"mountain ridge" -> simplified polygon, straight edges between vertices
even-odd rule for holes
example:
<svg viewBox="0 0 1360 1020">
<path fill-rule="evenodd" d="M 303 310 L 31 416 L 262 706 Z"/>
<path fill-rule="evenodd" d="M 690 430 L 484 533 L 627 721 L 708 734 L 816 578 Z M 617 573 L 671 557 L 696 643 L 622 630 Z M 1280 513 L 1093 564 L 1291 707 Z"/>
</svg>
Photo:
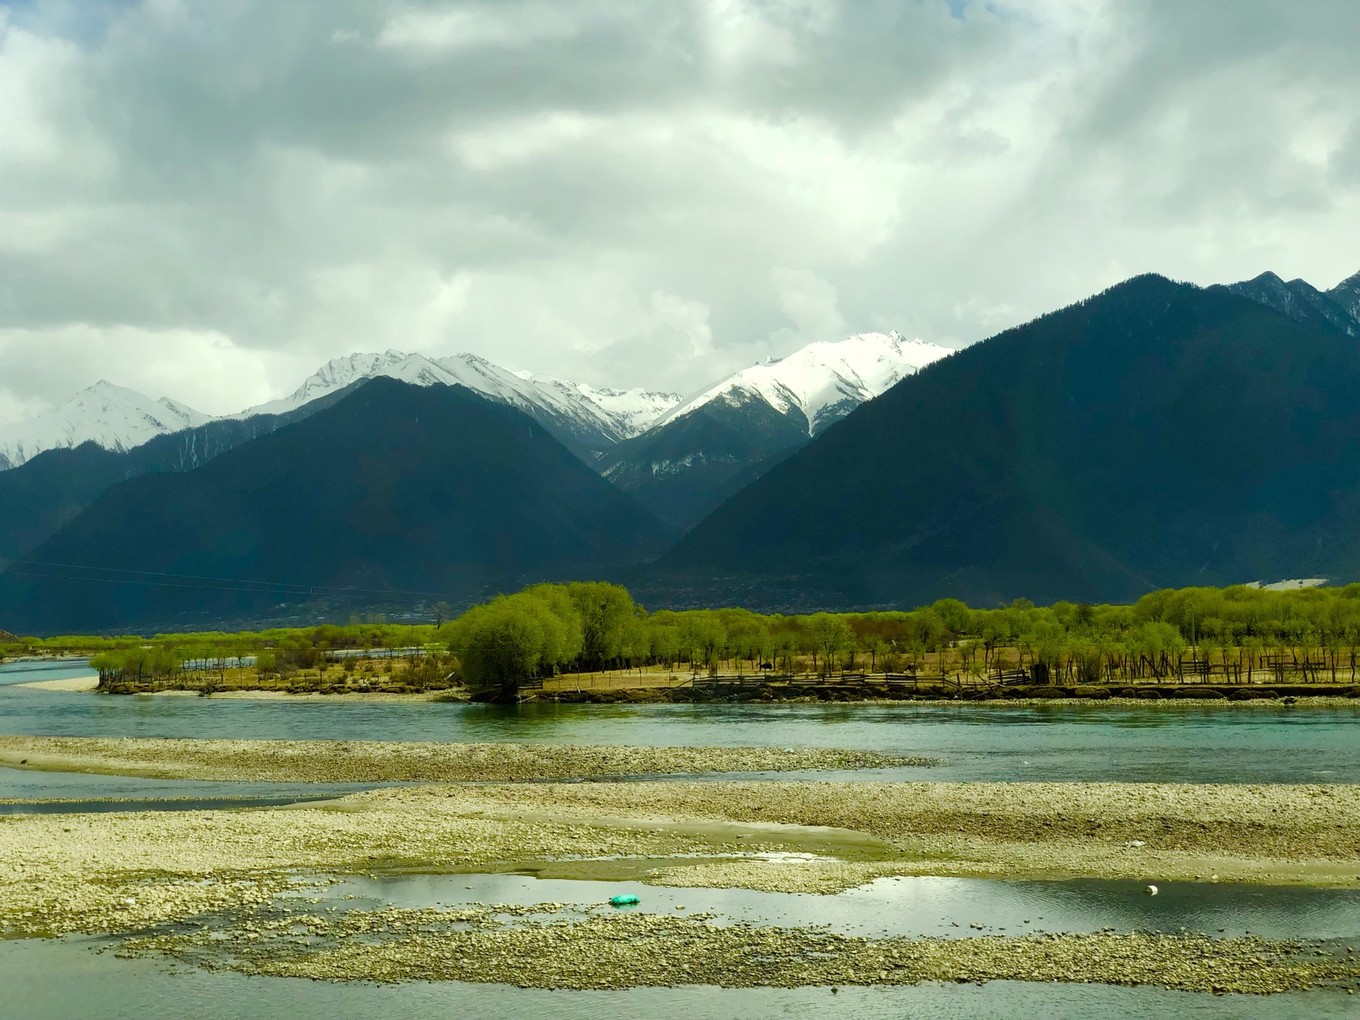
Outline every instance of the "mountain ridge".
<svg viewBox="0 0 1360 1020">
<path fill-rule="evenodd" d="M 648 407 L 654 407 L 657 414 L 680 396 L 641 390 L 607 390 L 531 374 L 511 372 L 478 355 L 464 352 L 446 357 L 432 357 L 390 349 L 381 353 L 359 352 L 329 360 L 286 397 L 247 409 L 241 415 L 297 410 L 318 396 L 365 378 L 387 377 L 417 385 L 462 385 L 489 398 L 527 412 L 588 461 L 649 422 Z"/>
<path fill-rule="evenodd" d="M 671 536 L 653 516 L 598 476 L 531 417 L 458 386 L 421 387 L 383 378 L 368 380 L 328 408 L 225 452 L 192 472 L 147 475 L 116 484 L 7 571 L 0 586 L 0 602 L 21 629 L 50 633 L 54 630 L 191 626 L 249 615 L 277 615 L 321 587 L 328 597 L 344 599 L 346 590 L 366 592 L 370 602 L 424 591 L 463 601 L 532 581 L 598 575 L 656 554 Z"/>
<path fill-rule="evenodd" d="M 1147 274 L 976 344 L 909 377 L 731 497 L 660 559 L 647 579 L 651 591 L 733 592 L 791 609 L 800 591 L 819 593 L 822 606 L 882 605 L 957 596 L 981 605 L 1013 599 L 1123 601 L 1154 587 L 1242 582 L 1272 576 L 1360 577 L 1360 366 L 1351 337 L 1325 322 L 1306 325 L 1222 287 L 1199 288 Z"/>
<path fill-rule="evenodd" d="M 627 389 L 601 387 L 529 372 L 512 372 L 478 355 L 465 352 L 446 356 L 430 356 L 389 349 L 383 352 L 356 352 L 326 361 L 288 395 L 224 415 L 207 415 L 165 397 L 155 400 L 136 391 L 100 381 L 52 412 L 0 425 L 0 471 L 16 467 L 44 450 L 94 441 L 107 450 L 126 451 L 154 437 L 218 420 L 240 420 L 259 415 L 292 415 L 314 400 L 368 378 L 384 376 L 419 385 L 461 385 L 530 414 L 590 464 L 618 444 L 643 434 L 682 404 L 689 413 L 721 391 L 732 392 L 750 373 L 770 373 L 780 365 L 792 366 L 835 343 L 813 342 L 777 362 L 741 370 L 686 400 L 681 394 L 642 387 Z M 765 385 L 770 404 L 782 410 L 803 402 L 811 409 L 809 435 L 887 385 L 881 378 L 859 379 L 854 368 L 833 365 L 821 385 L 827 394 L 778 393 L 779 385 Z M 946 350 L 919 340 L 902 342 L 916 351 Z M 99 410 L 100 402 L 118 402 L 117 411 Z M 855 337 L 880 337 L 884 334 L 859 334 Z"/>
<path fill-rule="evenodd" d="M 243 419 L 213 419 L 188 429 L 159 435 L 126 451 L 109 450 L 90 440 L 72 448 L 59 447 L 43 451 L 16 468 L 0 472 L 0 559 L 17 559 L 87 508 L 98 496 L 116 483 L 150 474 L 175 473 L 196 469 L 227 451 L 316 412 L 344 398 L 357 383 L 323 396 L 297 411 L 276 415 L 257 415 Z"/>
</svg>

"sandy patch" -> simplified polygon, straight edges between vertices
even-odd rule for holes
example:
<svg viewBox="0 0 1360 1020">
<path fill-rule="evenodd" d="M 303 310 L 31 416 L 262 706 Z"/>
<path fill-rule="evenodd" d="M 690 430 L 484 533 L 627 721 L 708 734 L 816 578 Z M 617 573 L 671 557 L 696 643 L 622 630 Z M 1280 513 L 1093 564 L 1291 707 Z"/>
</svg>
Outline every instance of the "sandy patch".
<svg viewBox="0 0 1360 1020">
<path fill-rule="evenodd" d="M 13 685 L 19 687 L 53 691 L 74 692 L 90 692 L 97 689 L 99 679 L 97 675 L 38 681 L 34 681 Z"/>
</svg>

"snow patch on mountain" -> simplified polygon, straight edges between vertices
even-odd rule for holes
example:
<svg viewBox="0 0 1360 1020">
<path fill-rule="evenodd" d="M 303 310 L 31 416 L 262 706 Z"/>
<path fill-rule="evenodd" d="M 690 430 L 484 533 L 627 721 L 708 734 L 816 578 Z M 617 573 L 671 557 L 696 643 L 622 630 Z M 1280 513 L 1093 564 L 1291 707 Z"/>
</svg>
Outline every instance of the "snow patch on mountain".
<svg viewBox="0 0 1360 1020">
<path fill-rule="evenodd" d="M 895 332 L 855 334 L 843 340 L 814 342 L 785 358 L 744 369 L 672 409 L 652 426 L 657 429 L 718 399 L 734 406 L 760 399 L 784 415 L 800 414 L 806 419 L 809 435 L 815 435 L 867 400 L 877 396 L 908 375 L 954 351 L 919 339 L 907 339 Z"/>
<path fill-rule="evenodd" d="M 48 449 L 74 447 L 91 440 L 110 450 L 124 451 L 160 435 L 193 427 L 211 420 L 210 416 L 167 398 L 153 399 L 136 391 L 100 381 L 53 410 L 27 419 L 0 425 L 0 469 L 16 467 Z"/>
</svg>

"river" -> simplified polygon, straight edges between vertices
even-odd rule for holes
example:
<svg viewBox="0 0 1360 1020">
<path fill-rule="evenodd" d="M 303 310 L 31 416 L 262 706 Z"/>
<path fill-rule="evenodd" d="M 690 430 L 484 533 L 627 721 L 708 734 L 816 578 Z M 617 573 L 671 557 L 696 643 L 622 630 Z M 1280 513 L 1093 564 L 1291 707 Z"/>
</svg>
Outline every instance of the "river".
<svg viewBox="0 0 1360 1020">
<path fill-rule="evenodd" d="M 1063 703 L 922 705 L 918 704 L 572 705 L 532 704 L 510 707 L 475 704 L 349 700 L 344 697 L 267 700 L 232 700 L 152 695 L 108 696 L 37 690 L 17 683 L 89 673 L 81 664 L 37 670 L 25 663 L 0 664 L 0 733 L 65 736 L 534 742 L 631 745 L 847 747 L 937 758 L 942 764 L 930 770 L 856 774 L 857 778 L 990 781 L 1118 781 L 1232 783 L 1360 783 L 1360 705 L 1225 703 L 1221 705 Z"/>
<path fill-rule="evenodd" d="M 744 745 L 852 747 L 939 758 L 938 768 L 863 772 L 859 778 L 998 781 L 1360 782 L 1360 706 L 1039 704 L 1033 705 L 526 705 L 521 707 L 307 698 L 258 701 L 152 696 L 101 696 L 17 687 L 30 680 L 86 675 L 85 664 L 0 665 L 0 733 L 33 735 L 614 743 L 640 745 Z M 298 1020 L 337 1016 L 391 1020 L 456 1013 L 493 1017 L 615 1017 L 685 1015 L 688 1019 L 820 1016 L 869 1020 L 914 1016 L 987 1018 L 1045 1014 L 1098 1017 L 1339 1017 L 1356 1015 L 1355 997 L 1330 990 L 1259 998 L 1196 995 L 1159 989 L 1001 982 L 892 988 L 726 990 L 708 987 L 565 993 L 463 984 L 338 985 L 214 972 L 148 960 L 118 960 L 100 939 L 0 942 L 0 1014 L 40 1020 L 82 1016 L 154 1020 L 191 1014 L 203 1020 L 288 1014 Z M 1049 930 L 1174 926 L 1360 939 L 1360 894 L 1312 890 L 1182 887 L 1150 900 L 1128 883 L 994 883 L 921 878 L 869 887 L 828 898 L 788 898 L 778 908 L 804 921 L 852 924 L 869 907 L 891 927 L 915 924 L 922 934 L 952 934 L 955 924 L 977 915 L 994 931 L 1034 916 Z M 318 789 L 297 784 L 216 784 L 0 771 L 0 797 L 300 797 Z M 749 918 L 772 909 L 758 892 L 649 891 L 663 909 L 677 896 Z M 361 881 L 350 891 L 390 902 L 428 902 L 448 896 L 452 883 L 421 877 L 382 887 Z M 572 898 L 562 884 L 501 875 L 473 892 L 503 901 Z M 575 896 L 596 896 L 581 883 Z"/>
</svg>

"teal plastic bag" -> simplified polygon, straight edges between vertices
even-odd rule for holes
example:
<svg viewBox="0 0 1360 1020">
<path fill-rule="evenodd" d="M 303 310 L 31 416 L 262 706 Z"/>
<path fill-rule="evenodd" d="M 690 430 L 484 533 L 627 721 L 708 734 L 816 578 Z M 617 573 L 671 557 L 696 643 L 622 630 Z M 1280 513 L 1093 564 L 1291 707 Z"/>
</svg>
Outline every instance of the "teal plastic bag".
<svg viewBox="0 0 1360 1020">
<path fill-rule="evenodd" d="M 636 905 L 640 902 L 640 898 L 635 895 L 628 894 L 624 895 L 617 895 L 613 896 L 608 900 L 609 904 L 616 907 Z"/>
</svg>

